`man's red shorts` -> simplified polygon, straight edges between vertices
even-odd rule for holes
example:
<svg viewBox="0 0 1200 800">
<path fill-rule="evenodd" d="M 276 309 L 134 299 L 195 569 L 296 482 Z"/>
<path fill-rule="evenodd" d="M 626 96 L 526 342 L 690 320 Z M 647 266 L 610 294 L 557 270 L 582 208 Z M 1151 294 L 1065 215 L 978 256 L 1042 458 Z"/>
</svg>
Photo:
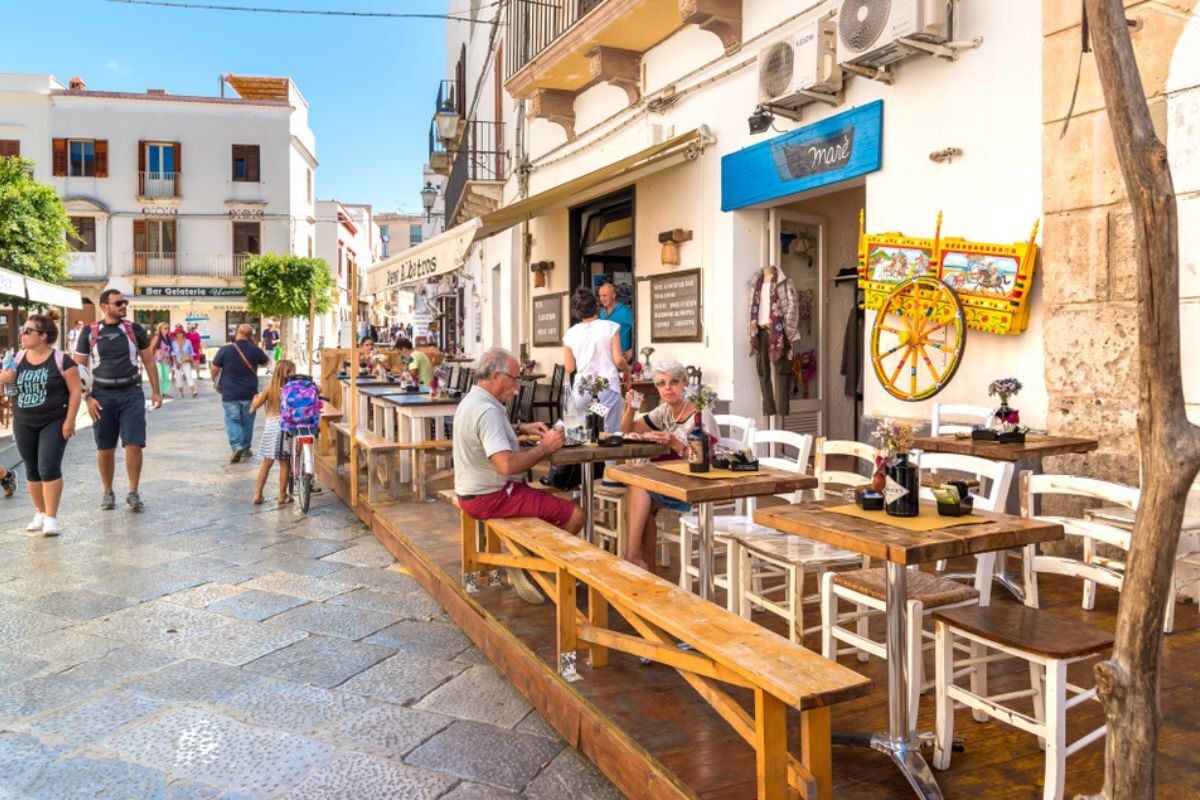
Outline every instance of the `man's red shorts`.
<svg viewBox="0 0 1200 800">
<path fill-rule="evenodd" d="M 474 519 L 481 520 L 526 517 L 537 518 L 551 523 L 561 528 L 565 528 L 576 508 L 571 502 L 533 488 L 522 482 L 509 482 L 503 490 L 488 494 L 475 496 L 468 500 L 460 500 L 461 509 Z"/>
</svg>

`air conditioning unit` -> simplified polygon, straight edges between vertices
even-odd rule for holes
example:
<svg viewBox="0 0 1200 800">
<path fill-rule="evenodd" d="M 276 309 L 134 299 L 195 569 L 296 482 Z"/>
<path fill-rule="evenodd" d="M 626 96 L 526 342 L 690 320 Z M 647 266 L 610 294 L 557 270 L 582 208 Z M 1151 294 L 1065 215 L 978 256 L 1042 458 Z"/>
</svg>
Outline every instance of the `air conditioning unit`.
<svg viewBox="0 0 1200 800">
<path fill-rule="evenodd" d="M 903 39 L 933 45 L 945 43 L 952 38 L 954 0 L 842 0 L 837 17 L 837 62 L 878 69 L 917 53 L 919 49 L 907 44 Z"/>
<path fill-rule="evenodd" d="M 836 27 L 832 18 L 814 20 L 798 30 L 795 36 L 767 47 L 759 56 L 759 103 L 786 108 L 797 108 L 816 99 L 805 93 L 834 96 L 842 90 L 843 74 L 837 62 Z"/>
</svg>

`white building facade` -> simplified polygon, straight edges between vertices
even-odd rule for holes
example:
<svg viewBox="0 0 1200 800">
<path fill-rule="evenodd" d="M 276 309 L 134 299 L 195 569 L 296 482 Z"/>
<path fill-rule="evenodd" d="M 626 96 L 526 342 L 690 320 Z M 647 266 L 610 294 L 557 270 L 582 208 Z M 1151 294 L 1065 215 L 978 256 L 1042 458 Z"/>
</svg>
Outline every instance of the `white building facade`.
<svg viewBox="0 0 1200 800">
<path fill-rule="evenodd" d="M 379 257 L 382 244 L 379 226 L 376 222 L 370 205 L 343 203 L 336 200 L 318 200 L 316 204 L 315 243 L 314 255 L 325 260 L 330 266 L 336 285 L 336 306 L 316 321 L 316 343 L 328 347 L 336 346 L 349 347 L 354 329 L 354 319 L 369 320 L 369 306 L 365 300 L 354 303 L 351 296 L 351 274 L 357 274 L 358 287 L 363 285 L 367 270 Z"/>
<path fill-rule="evenodd" d="M 838 438 L 863 438 L 862 417 L 894 416 L 928 420 L 931 403 L 906 403 L 885 392 L 871 371 L 869 351 L 851 353 L 849 376 L 841 374 L 852 327 L 870 332 L 875 313 L 851 320 L 860 301 L 853 280 L 833 282 L 838 273 L 856 268 L 860 211 L 868 233 L 894 231 L 932 239 L 939 211 L 944 211 L 943 235 L 999 244 L 1025 241 L 1042 212 L 1041 4 L 1031 0 L 1002 4 L 958 2 L 952 28 L 938 26 L 934 10 L 947 5 L 917 0 L 891 4 L 926 15 L 918 37 L 953 41 L 954 48 L 907 49 L 907 56 L 881 69 L 830 70 L 846 55 L 836 49 L 838 1 L 783 4 L 769 0 L 714 1 L 689 17 L 680 12 L 698 5 L 674 0 L 603 0 L 579 5 L 547 27 L 537 4 L 508 2 L 499 7 L 497 23 L 449 26 L 446 75 L 457 87 L 460 130 L 431 149 L 431 162 L 445 164 L 447 236 L 466 231 L 467 247 L 443 239 L 440 271 L 452 269 L 462 308 L 463 341 L 471 352 L 495 343 L 529 355 L 543 373 L 561 360 L 561 334 L 570 324 L 566 297 L 579 285 L 610 279 L 635 313 L 635 350 L 647 347 L 701 369 L 733 413 L 763 417 L 760 385 L 748 343 L 752 282 L 765 263 L 779 264 L 800 290 L 803 306 L 801 351 L 810 354 L 783 416 L 767 423 Z M 986 403 L 987 382 L 1011 374 L 1023 380 L 1022 421 L 1038 429 L 1047 425 L 1040 281 L 1034 278 L 1029 326 L 1018 336 L 973 331 L 956 376 L 936 398 L 943 403 Z M 779 173 L 771 191 L 750 203 L 738 179 L 747 147 L 781 148 L 823 127 L 858 124 L 856 147 L 877 152 L 857 167 L 799 179 Z M 781 44 L 791 53 L 796 77 L 763 96 L 768 51 Z M 778 99 L 775 117 L 754 134 L 747 123 L 758 105 Z M 816 74 L 818 96 L 798 92 L 802 72 Z M 474 12 L 479 5 L 453 0 L 451 14 Z M 825 54 L 809 45 L 825 26 Z M 427 241 L 416 261 L 440 247 Z M 671 314 L 680 315 L 681 332 L 671 331 Z M 930 159 L 948 148 L 963 155 Z"/>
<path fill-rule="evenodd" d="M 78 318 L 92 320 L 100 292 L 113 287 L 129 295 L 135 319 L 143 323 L 197 324 L 208 347 L 226 342 L 239 322 L 261 323 L 246 310 L 242 277 L 247 255 L 270 252 L 310 255 L 315 247 L 314 182 L 317 161 L 306 101 L 290 79 L 227 75 L 223 78 L 222 97 L 177 96 L 158 89 L 144 94 L 88 90 L 78 78 L 65 87 L 50 75 L 0 75 L 0 139 L 5 147 L 35 161 L 35 178 L 56 187 L 83 242 L 74 242 L 70 268 L 71 283 L 87 298 Z"/>
</svg>

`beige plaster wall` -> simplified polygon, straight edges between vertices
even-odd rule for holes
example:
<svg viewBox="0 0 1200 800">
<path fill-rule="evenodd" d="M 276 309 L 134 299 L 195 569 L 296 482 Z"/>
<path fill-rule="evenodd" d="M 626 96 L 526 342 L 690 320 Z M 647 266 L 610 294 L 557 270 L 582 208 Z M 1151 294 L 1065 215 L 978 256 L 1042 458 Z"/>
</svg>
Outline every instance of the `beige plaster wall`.
<svg viewBox="0 0 1200 800">
<path fill-rule="evenodd" d="M 1093 56 L 1085 55 L 1074 113 L 1065 136 L 1062 131 L 1074 85 L 1080 45 L 1080 4 L 1074 0 L 1046 0 L 1043 11 L 1043 181 L 1045 217 L 1043 231 L 1043 280 L 1045 303 L 1045 376 L 1049 399 L 1048 429 L 1054 434 L 1088 436 L 1101 440 L 1098 453 L 1048 460 L 1046 470 L 1074 472 L 1107 479 L 1137 483 L 1136 425 L 1137 391 L 1136 265 L 1132 222 Z M 1129 16 L 1141 23 L 1131 36 L 1158 135 L 1166 139 L 1167 121 L 1166 84 L 1177 43 L 1197 0 L 1126 1 Z"/>
</svg>

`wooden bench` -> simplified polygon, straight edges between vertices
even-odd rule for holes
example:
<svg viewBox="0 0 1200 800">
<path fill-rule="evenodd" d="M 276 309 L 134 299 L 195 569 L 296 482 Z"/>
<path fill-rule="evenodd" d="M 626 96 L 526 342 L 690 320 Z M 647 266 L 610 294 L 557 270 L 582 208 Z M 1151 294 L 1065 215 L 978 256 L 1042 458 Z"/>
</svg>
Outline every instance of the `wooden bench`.
<svg viewBox="0 0 1200 800">
<path fill-rule="evenodd" d="M 526 569 L 556 605 L 557 669 L 565 681 L 579 680 L 577 650 L 588 649 L 593 670 L 607 666 L 610 649 L 645 658 L 673 667 L 756 752 L 758 800 L 787 800 L 792 788 L 808 800 L 832 796 L 830 706 L 871 692 L 871 680 L 731 613 L 543 521 L 525 518 L 490 520 L 483 524 L 463 513 L 461 547 L 465 587 L 475 589 L 481 567 Z M 787 708 L 801 712 L 800 758 L 788 752 Z M 721 687 L 722 682 L 753 692 L 753 710 L 748 710 Z M 638 634 L 632 635 L 609 628 L 609 608 L 616 610 Z M 586 616 L 576 606 L 577 583 L 582 583 L 589 596 Z M 677 641 L 691 645 L 691 651 L 680 650 Z"/>
<path fill-rule="evenodd" d="M 339 422 L 343 419 L 343 413 L 339 410 L 328 406 L 322 410 L 318 424 L 319 444 L 320 452 L 325 455 L 329 454 L 334 446 L 333 435 L 329 427 L 334 423 Z"/>
<path fill-rule="evenodd" d="M 387 489 L 391 499 L 397 499 L 398 454 L 403 451 L 411 451 L 414 457 L 414 487 L 420 500 L 426 500 L 426 455 L 433 453 L 444 453 L 452 450 L 452 442 L 448 440 L 430 440 L 406 442 L 397 442 L 360 428 L 355 437 L 355 443 L 367 456 L 368 484 L 368 500 L 376 503 L 383 489 Z M 336 422 L 329 426 L 335 435 L 336 467 L 339 472 L 349 457 L 350 428 L 348 423 Z"/>
</svg>

